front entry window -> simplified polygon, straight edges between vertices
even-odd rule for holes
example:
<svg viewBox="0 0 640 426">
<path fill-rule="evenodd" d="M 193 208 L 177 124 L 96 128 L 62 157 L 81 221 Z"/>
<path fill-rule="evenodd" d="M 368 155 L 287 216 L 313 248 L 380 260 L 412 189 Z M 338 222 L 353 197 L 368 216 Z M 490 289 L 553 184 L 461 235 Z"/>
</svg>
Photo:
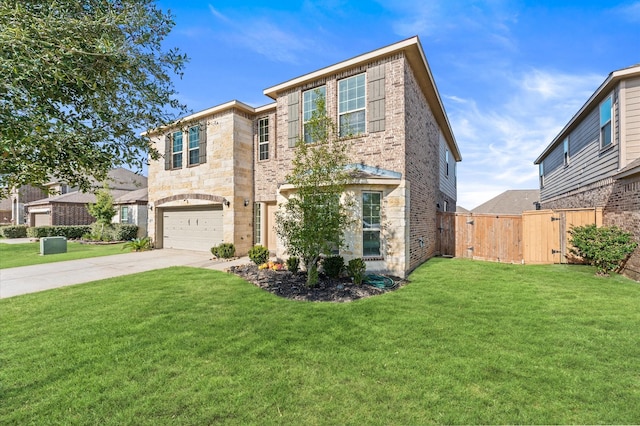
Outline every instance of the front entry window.
<svg viewBox="0 0 640 426">
<path fill-rule="evenodd" d="M 377 192 L 364 192 L 362 195 L 363 239 L 363 257 L 379 257 L 381 254 L 380 233 L 381 226 L 381 193 Z"/>
</svg>

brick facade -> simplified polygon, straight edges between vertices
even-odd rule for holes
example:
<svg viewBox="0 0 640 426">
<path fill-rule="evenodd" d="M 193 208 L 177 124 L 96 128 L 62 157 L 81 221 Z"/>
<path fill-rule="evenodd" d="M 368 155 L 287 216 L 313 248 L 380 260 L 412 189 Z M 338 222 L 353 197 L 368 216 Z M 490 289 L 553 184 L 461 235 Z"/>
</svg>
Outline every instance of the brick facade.
<svg viewBox="0 0 640 426">
<path fill-rule="evenodd" d="M 444 140 L 452 154 L 452 163 L 461 159 L 417 38 L 414 38 L 309 74 L 265 90 L 265 94 L 273 99 L 274 103 L 258 108 L 227 108 L 223 105 L 185 119 L 207 121 L 207 162 L 196 167 L 173 170 L 164 170 L 162 161 L 152 162 L 149 168 L 149 201 L 157 211 L 149 218 L 149 235 L 156 239 L 161 238 L 161 216 L 163 208 L 233 200 L 224 210 L 224 227 L 225 241 L 235 243 L 238 254 L 245 254 L 253 242 L 254 203 L 261 208 L 260 235 L 272 234 L 271 206 L 284 203 L 296 190 L 286 184 L 286 177 L 291 170 L 294 151 L 292 140 L 303 135 L 302 114 L 303 92 L 325 86 L 326 114 L 337 124 L 339 120 L 338 107 L 339 80 L 364 74 L 366 89 L 366 128 L 364 133 L 344 140 L 348 147 L 350 162 L 369 171 L 347 188 L 347 193 L 355 199 L 359 210 L 363 192 L 381 192 L 381 257 L 367 259 L 368 269 L 404 276 L 437 252 L 436 212 L 445 199 L 455 209 L 455 190 L 447 195 L 440 190 L 440 143 Z M 346 247 L 340 252 L 346 260 L 363 255 L 363 233 L 361 220 L 356 220 L 353 226 L 345 231 Z M 268 159 L 259 159 L 259 121 L 268 118 Z M 283 245 L 279 240 L 275 246 L 277 256 L 287 256 Z M 195 194 L 208 194 L 213 197 L 208 200 L 197 198 Z M 154 140 L 162 147 L 164 135 L 157 135 Z"/>
<path fill-rule="evenodd" d="M 640 243 L 640 176 L 636 176 L 617 180 L 607 179 L 584 190 L 571 192 L 567 196 L 540 203 L 543 209 L 586 208 L 591 207 L 603 207 L 603 221 L 606 226 L 615 225 L 634 234 L 636 241 Z M 633 279 L 640 281 L 640 247 L 632 255 L 626 264 L 623 273 Z"/>
<path fill-rule="evenodd" d="M 606 226 L 615 225 L 634 235 L 636 242 L 640 243 L 640 174 L 636 176 L 618 180 L 613 184 L 611 193 L 604 210 L 604 222 Z M 623 271 L 624 274 L 635 280 L 640 281 L 640 247 L 638 247 L 627 262 Z"/>
</svg>

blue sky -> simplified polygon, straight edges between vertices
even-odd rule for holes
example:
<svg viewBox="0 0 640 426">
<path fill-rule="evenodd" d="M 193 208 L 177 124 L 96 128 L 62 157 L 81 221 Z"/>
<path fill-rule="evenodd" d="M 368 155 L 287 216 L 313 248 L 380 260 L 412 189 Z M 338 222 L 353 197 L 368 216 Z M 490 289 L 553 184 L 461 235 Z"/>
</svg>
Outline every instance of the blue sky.
<svg viewBox="0 0 640 426">
<path fill-rule="evenodd" d="M 315 70 L 416 35 L 420 38 L 463 158 L 458 165 L 458 205 L 471 209 L 506 190 L 537 188 L 537 167 L 532 163 L 558 132 L 612 71 L 640 63 L 640 0 L 622 1 L 500 1 L 411 0 L 347 1 L 342 0 L 257 2 L 245 1 L 158 0 L 158 6 L 172 11 L 177 25 L 166 41 L 168 47 L 178 47 L 190 57 L 184 77 L 174 81 L 181 99 L 194 112 L 236 99 L 256 107 L 271 102 L 262 93 L 264 89 Z"/>
</svg>

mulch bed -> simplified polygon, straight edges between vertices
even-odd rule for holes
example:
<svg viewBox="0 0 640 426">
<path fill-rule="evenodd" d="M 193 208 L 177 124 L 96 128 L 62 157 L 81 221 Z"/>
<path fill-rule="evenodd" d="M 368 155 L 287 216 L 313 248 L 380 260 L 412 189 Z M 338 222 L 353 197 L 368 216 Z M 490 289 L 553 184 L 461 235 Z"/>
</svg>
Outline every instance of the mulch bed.
<svg viewBox="0 0 640 426">
<path fill-rule="evenodd" d="M 394 288 L 382 289 L 367 284 L 357 285 L 353 284 L 349 278 L 332 279 L 320 273 L 318 286 L 312 288 L 306 287 L 306 272 L 293 273 L 289 271 L 275 271 L 268 269 L 259 270 L 256 265 L 250 264 L 249 265 L 233 266 L 228 269 L 229 272 L 239 276 L 262 289 L 278 296 L 294 300 L 309 301 L 342 302 L 348 302 L 358 299 L 379 295 L 397 289 L 408 282 L 396 277 L 390 277 L 395 283 Z"/>
</svg>

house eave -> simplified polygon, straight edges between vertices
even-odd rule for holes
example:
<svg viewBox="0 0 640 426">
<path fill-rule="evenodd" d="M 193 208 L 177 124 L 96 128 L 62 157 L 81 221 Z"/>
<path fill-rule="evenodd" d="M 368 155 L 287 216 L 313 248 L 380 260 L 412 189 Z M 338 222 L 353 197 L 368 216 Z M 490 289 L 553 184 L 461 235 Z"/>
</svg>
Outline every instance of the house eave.
<svg viewBox="0 0 640 426">
<path fill-rule="evenodd" d="M 256 108 L 237 100 L 233 100 L 228 102 L 208 108 L 177 120 L 165 126 L 141 133 L 142 136 L 151 136 L 179 126 L 185 123 L 193 122 L 208 116 L 226 111 L 228 110 L 235 109 L 251 114 L 256 114 Z"/>
<path fill-rule="evenodd" d="M 593 107 L 597 106 L 611 91 L 620 81 L 629 78 L 640 76 L 640 65 L 636 65 L 611 72 L 604 81 L 559 133 L 534 162 L 535 165 L 540 164 L 545 157 L 574 130 L 577 125 L 592 111 Z"/>
</svg>

